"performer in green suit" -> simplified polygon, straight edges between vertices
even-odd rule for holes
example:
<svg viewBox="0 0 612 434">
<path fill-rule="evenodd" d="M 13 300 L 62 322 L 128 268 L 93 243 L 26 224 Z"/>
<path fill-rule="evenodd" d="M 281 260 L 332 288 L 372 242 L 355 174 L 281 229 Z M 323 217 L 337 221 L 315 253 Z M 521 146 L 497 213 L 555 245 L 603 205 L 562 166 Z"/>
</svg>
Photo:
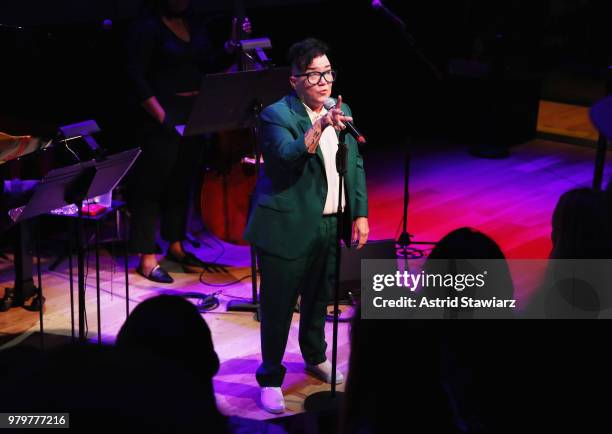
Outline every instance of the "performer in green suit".
<svg viewBox="0 0 612 434">
<path fill-rule="evenodd" d="M 330 96 L 336 75 L 326 54 L 328 47 L 316 39 L 307 39 L 293 45 L 289 52 L 292 74 L 288 79 L 294 91 L 261 112 L 260 145 L 265 159 L 264 172 L 258 181 L 254 204 L 244 237 L 256 247 L 261 273 L 261 331 L 262 363 L 257 371 L 257 379 L 261 388 L 261 402 L 266 410 L 275 413 L 283 412 L 285 407 L 281 387 L 286 370 L 282 363 L 295 304 L 300 295 L 300 319 L 299 342 L 306 369 L 326 381 L 331 382 L 331 363 L 326 359 L 325 320 L 335 276 L 338 193 L 338 176 L 335 163 L 339 131 L 346 128 L 344 122 L 352 121 L 350 109 L 339 96 L 335 109 L 325 110 L 324 103 Z M 356 141 L 347 134 L 345 141 L 348 146 L 348 165 L 342 202 L 344 242 L 358 241 L 360 247 L 366 243 L 369 230 L 367 196 L 363 163 Z M 343 375 L 338 371 L 336 382 L 343 382 Z"/>
</svg>

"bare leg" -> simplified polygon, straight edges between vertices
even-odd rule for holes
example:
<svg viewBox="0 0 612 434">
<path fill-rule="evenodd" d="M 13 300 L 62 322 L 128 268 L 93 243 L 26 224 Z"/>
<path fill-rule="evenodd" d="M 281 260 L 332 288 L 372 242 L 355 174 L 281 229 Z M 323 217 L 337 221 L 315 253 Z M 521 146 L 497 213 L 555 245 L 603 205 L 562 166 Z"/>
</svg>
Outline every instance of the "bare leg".
<svg viewBox="0 0 612 434">
<path fill-rule="evenodd" d="M 185 256 L 185 252 L 183 248 L 182 243 L 181 241 L 177 241 L 172 243 L 171 243 L 169 247 L 170 252 L 175 258 L 179 259 L 179 260 L 184 258 Z"/>
<path fill-rule="evenodd" d="M 140 267 L 144 275 L 148 276 L 151 272 L 158 264 L 157 258 L 155 254 L 140 254 Z"/>
</svg>

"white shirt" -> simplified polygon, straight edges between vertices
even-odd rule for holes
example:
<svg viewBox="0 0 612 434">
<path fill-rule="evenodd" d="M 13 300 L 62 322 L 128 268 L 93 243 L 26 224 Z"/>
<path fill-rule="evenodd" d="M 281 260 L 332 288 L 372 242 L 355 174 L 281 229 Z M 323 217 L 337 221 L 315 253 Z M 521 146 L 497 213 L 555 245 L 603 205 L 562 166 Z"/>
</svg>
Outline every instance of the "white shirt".
<svg viewBox="0 0 612 434">
<path fill-rule="evenodd" d="M 323 215 L 336 214 L 338 206 L 339 184 L 339 176 L 336 167 L 336 156 L 339 141 L 335 130 L 332 126 L 328 126 L 322 133 L 319 142 L 319 146 L 322 152 L 328 188 L 325 204 L 323 211 Z M 323 107 L 320 113 L 316 113 L 304 104 L 307 113 L 310 119 L 313 124 L 320 118 L 327 114 L 327 110 Z M 346 192 L 343 186 L 342 209 L 344 210 L 346 203 Z"/>
</svg>

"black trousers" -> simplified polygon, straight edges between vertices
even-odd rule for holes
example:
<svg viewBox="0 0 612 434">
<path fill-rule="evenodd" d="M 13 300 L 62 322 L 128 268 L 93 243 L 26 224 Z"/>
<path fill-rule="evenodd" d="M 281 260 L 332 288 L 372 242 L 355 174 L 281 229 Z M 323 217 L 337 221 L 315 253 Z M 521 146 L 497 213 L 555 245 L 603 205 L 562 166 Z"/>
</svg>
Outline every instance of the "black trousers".
<svg viewBox="0 0 612 434">
<path fill-rule="evenodd" d="M 255 373 L 258 384 L 263 387 L 281 387 L 286 371 L 282 363 L 286 347 L 295 305 L 300 294 L 300 307 L 299 344 L 303 359 L 306 363 L 314 365 L 324 362 L 326 358 L 325 326 L 327 309 L 335 279 L 337 246 L 336 242 L 337 226 L 337 218 L 332 216 L 323 218 L 319 226 L 315 240 L 305 256 L 292 260 L 281 258 L 258 249 L 258 257 L 261 274 L 260 305 L 261 322 L 260 326 L 261 340 L 262 362 Z"/>
<path fill-rule="evenodd" d="M 176 131 L 166 129 L 148 118 L 143 125 L 143 133 L 142 153 L 137 161 L 128 181 L 128 203 L 131 213 L 130 236 L 130 248 L 135 253 L 152 254 L 156 252 L 155 232 L 159 220 L 161 237 L 171 243 L 185 239 L 190 192 L 201 155 L 202 145 L 199 139 L 180 137 Z M 161 102 L 172 125 L 186 123 L 194 101 L 194 97 L 181 97 L 175 96 Z"/>
</svg>

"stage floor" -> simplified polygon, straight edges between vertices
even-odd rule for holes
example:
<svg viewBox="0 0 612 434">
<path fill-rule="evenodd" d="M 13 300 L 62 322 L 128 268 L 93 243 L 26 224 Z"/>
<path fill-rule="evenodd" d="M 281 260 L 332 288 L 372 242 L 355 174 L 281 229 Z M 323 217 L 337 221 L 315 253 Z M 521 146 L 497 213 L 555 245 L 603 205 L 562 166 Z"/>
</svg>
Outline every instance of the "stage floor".
<svg viewBox="0 0 612 434">
<path fill-rule="evenodd" d="M 463 226 L 471 226 L 492 236 L 510 258 L 546 258 L 550 250 L 550 224 L 553 209 L 560 195 L 571 188 L 591 186 L 595 149 L 547 141 L 537 140 L 512 148 L 510 159 L 488 160 L 471 157 L 461 145 L 422 144 L 412 150 L 410 186 L 409 231 L 415 235 L 415 241 L 436 241 L 451 230 Z M 236 297 L 249 298 L 251 293 L 250 278 L 223 288 L 202 285 L 198 274 L 185 274 L 168 264 L 176 283 L 166 286 L 156 285 L 130 271 L 130 307 L 153 295 L 191 292 L 210 293 L 220 290 L 221 307 L 203 315 L 212 329 L 214 343 L 222 363 L 215 382 L 218 405 L 224 414 L 261 419 L 274 417 L 258 407 L 259 392 L 254 375 L 260 352 L 258 324 L 250 313 L 226 312 L 226 303 Z M 397 238 L 401 230 L 404 149 L 397 147 L 381 149 L 371 148 L 365 152 L 370 202 L 371 239 Z M 125 293 L 122 257 L 113 261 L 108 253 L 102 253 L 101 331 L 105 342 L 112 342 L 125 318 Z M 52 258 L 43 258 L 43 287 L 47 301 L 45 311 L 45 330 L 50 333 L 70 335 L 70 304 L 67 263 L 54 272 L 46 271 Z M 288 415 L 303 412 L 303 399 L 315 391 L 327 390 L 328 386 L 304 373 L 297 340 L 298 314 L 294 317 L 285 360 L 288 371 L 283 388 L 287 397 Z M 198 253 L 204 260 L 225 264 L 224 271 L 203 273 L 205 282 L 221 284 L 241 279 L 250 274 L 248 248 L 224 244 L 201 233 L 202 247 Z M 18 308 L 0 314 L 0 347 L 17 343 L 38 329 L 38 314 Z M 94 255 L 90 252 L 87 282 L 87 305 L 89 337 L 95 340 L 97 331 Z M 349 353 L 348 325 L 341 322 L 339 337 L 339 368 L 346 375 Z M 11 286 L 13 277 L 12 262 L 0 258 L 0 287 Z M 129 264 L 135 266 L 137 259 L 132 257 Z M 331 323 L 327 334 L 331 340 Z"/>
</svg>

